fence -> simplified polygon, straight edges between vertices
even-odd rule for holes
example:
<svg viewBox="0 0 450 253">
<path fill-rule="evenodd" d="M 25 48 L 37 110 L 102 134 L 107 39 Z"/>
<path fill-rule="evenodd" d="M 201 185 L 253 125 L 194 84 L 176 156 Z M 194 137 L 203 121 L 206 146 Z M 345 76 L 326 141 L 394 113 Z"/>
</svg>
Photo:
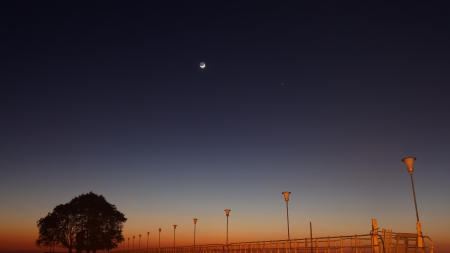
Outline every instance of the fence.
<svg viewBox="0 0 450 253">
<path fill-rule="evenodd" d="M 223 244 L 212 244 L 204 245 L 173 247 L 156 248 L 135 250 L 115 250 L 116 253 L 433 253 L 433 242 L 428 236 L 418 236 L 417 233 L 395 233 L 387 229 L 382 229 L 380 234 L 376 228 L 376 219 L 371 234 L 345 236 L 321 237 L 284 240 L 278 240 L 231 243 L 227 245 Z M 427 239 L 422 242 L 423 247 L 419 247 L 421 238 Z"/>
</svg>

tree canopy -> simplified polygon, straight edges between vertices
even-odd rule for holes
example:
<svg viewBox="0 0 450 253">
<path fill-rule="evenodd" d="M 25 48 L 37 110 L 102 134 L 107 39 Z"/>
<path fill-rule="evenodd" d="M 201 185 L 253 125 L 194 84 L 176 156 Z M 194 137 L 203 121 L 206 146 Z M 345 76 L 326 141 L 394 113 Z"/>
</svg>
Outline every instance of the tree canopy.
<svg viewBox="0 0 450 253">
<path fill-rule="evenodd" d="M 98 250 L 107 250 L 116 248 L 120 242 L 124 241 L 122 233 L 123 223 L 127 220 L 123 213 L 119 212 L 114 205 L 108 203 L 104 197 L 91 192 L 76 197 L 66 204 L 62 204 L 55 207 L 52 212 L 48 213 L 46 217 L 42 218 L 37 221 L 37 226 L 39 230 L 39 235 L 36 241 L 36 245 L 45 247 L 53 245 L 68 248 L 70 253 L 75 249 L 77 253 L 84 251 L 88 253 L 92 252 L 94 253 Z"/>
</svg>

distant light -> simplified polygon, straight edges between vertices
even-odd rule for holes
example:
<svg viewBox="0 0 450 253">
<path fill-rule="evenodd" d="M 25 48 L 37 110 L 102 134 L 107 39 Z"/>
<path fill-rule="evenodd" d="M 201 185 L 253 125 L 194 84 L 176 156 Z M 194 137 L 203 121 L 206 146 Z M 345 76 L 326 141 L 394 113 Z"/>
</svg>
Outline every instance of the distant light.
<svg viewBox="0 0 450 253">
<path fill-rule="evenodd" d="M 199 68 L 203 68 L 202 69 L 206 67 L 205 63 L 204 62 L 200 62 L 199 66 L 201 67 Z"/>
</svg>

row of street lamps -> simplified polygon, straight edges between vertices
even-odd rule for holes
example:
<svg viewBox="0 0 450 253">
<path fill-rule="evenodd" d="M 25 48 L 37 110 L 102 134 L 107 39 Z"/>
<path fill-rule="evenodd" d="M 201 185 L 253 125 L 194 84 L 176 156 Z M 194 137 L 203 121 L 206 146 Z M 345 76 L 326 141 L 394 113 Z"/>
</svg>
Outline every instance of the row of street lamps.
<svg viewBox="0 0 450 253">
<path fill-rule="evenodd" d="M 150 232 L 147 232 L 147 251 L 148 249 L 149 238 Z M 134 251 L 134 242 L 135 236 L 133 236 L 132 248 Z M 139 245 L 138 249 L 140 249 L 140 244 L 141 234 L 139 234 L 139 242 L 138 246 Z M 130 249 L 129 245 L 130 241 L 130 238 L 128 238 L 128 250 Z M 125 240 L 122 244 L 123 246 L 123 250 L 126 250 L 124 249 L 125 245 L 124 246 Z M 161 228 L 159 228 L 159 235 L 161 231 Z M 159 238 L 159 246 L 160 244 L 160 236 Z M 119 248 L 120 250 L 120 247 Z"/>
<path fill-rule="evenodd" d="M 285 196 L 284 197 L 286 202 L 287 224 L 288 230 L 288 240 L 290 240 L 289 227 L 289 223 L 288 206 L 289 196 L 291 192 L 286 192 L 281 193 Z M 224 209 L 227 219 L 226 239 L 226 245 L 228 245 L 228 218 L 231 210 L 229 209 Z M 196 226 L 198 219 L 196 218 L 193 219 L 194 223 L 194 249 L 196 244 L 195 242 Z M 177 225 L 173 225 L 174 229 L 174 236 L 173 247 L 175 247 L 176 237 L 176 233 L 175 233 Z M 159 228 L 159 237 L 158 239 L 159 243 L 158 248 L 160 248 L 160 238 L 161 228 Z M 150 232 L 147 232 L 148 237 L 147 238 L 147 249 L 148 251 L 148 246 L 149 236 Z M 133 236 L 133 241 L 132 248 L 134 251 L 134 242 L 135 236 Z M 141 234 L 139 234 L 139 248 L 137 249 L 140 249 L 140 244 Z M 130 238 L 128 238 L 128 251 L 129 249 L 129 242 Z"/>
<path fill-rule="evenodd" d="M 418 241 L 418 247 L 423 247 L 423 240 L 419 218 L 416 200 L 414 184 L 413 177 L 414 165 L 414 161 L 417 159 L 413 157 L 408 157 L 401 160 L 406 164 L 407 169 L 410 174 L 411 181 L 414 201 L 415 208 L 417 221 L 416 225 L 417 233 L 420 238 Z M 289 197 L 291 192 L 286 191 L 282 193 L 286 202 L 286 206 L 287 228 L 288 239 L 290 242 L 289 219 L 289 211 L 288 207 Z M 227 218 L 226 241 L 226 245 L 228 245 L 228 220 L 229 214 L 231 210 L 229 209 L 224 209 Z M 197 218 L 194 218 L 194 249 L 196 244 L 195 241 Z M 174 229 L 174 237 L 173 246 L 175 249 L 175 233 L 177 225 L 173 225 Z M 158 247 L 160 249 L 160 240 L 161 228 L 159 228 Z M 148 247 L 149 236 L 150 232 L 147 232 L 147 251 Z M 139 234 L 139 250 L 140 248 L 140 244 L 141 234 Z M 133 251 L 134 249 L 134 242 L 135 236 L 133 236 Z M 128 238 L 128 251 L 129 249 L 129 242 L 130 238 Z"/>
</svg>

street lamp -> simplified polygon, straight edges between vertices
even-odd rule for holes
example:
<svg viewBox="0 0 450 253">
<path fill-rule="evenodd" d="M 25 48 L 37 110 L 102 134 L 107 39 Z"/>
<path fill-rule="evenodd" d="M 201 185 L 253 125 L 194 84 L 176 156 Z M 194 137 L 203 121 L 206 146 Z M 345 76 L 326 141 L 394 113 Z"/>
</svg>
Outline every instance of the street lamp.
<svg viewBox="0 0 450 253">
<path fill-rule="evenodd" d="M 147 251 L 148 253 L 148 248 L 149 236 L 150 232 L 147 232 L 148 237 L 147 242 Z"/>
<path fill-rule="evenodd" d="M 417 159 L 413 157 L 408 157 L 401 160 L 406 164 L 407 169 L 410 174 L 411 181 L 413 194 L 414 202 L 415 206 L 416 216 L 417 222 L 419 222 L 418 210 L 417 208 L 415 192 L 413 177 L 414 165 L 414 161 Z"/>
<path fill-rule="evenodd" d="M 290 192 L 284 191 L 286 192 L 282 192 L 282 193 L 284 196 L 286 204 L 287 221 L 288 237 L 289 242 L 290 240 L 289 224 L 288 206 L 289 196 L 291 192 Z"/>
<path fill-rule="evenodd" d="M 194 223 L 194 249 L 195 247 L 195 242 L 196 228 L 196 224 L 198 219 L 196 218 L 193 219 Z"/>
<path fill-rule="evenodd" d="M 160 251 L 160 238 L 161 228 L 159 228 L 159 236 L 158 241 L 159 239 L 158 248 L 159 250 L 157 251 Z"/>
<path fill-rule="evenodd" d="M 128 252 L 129 250 L 129 246 L 130 238 L 128 238 Z"/>
<path fill-rule="evenodd" d="M 231 210 L 229 209 L 225 209 L 224 211 L 226 212 L 227 222 L 227 228 L 226 239 L 226 243 L 228 249 L 228 220 L 229 214 Z"/>
<path fill-rule="evenodd" d="M 421 229 L 421 224 L 420 224 L 418 212 L 416 200 L 414 183 L 413 179 L 414 163 L 414 161 L 417 159 L 414 157 L 408 157 L 401 160 L 404 162 L 410 175 L 412 187 L 414 202 L 416 214 L 416 220 L 417 218 L 416 226 L 418 237 L 420 237 L 418 240 L 418 247 L 421 248 L 424 246 L 423 237 Z"/>
<path fill-rule="evenodd" d="M 139 234 L 139 242 L 138 246 L 139 244 L 138 248 L 140 251 L 140 244 L 141 234 Z"/>
<path fill-rule="evenodd" d="M 196 228 L 196 224 L 198 219 L 196 218 L 193 219 L 194 223 L 194 253 L 195 251 L 195 242 Z"/>
<path fill-rule="evenodd" d="M 134 242 L 135 236 L 133 236 L 133 240 L 132 249 L 134 252 Z"/>
<path fill-rule="evenodd" d="M 175 244 L 176 246 L 175 241 L 175 233 L 177 225 L 173 225 L 174 229 L 174 238 L 173 247 L 175 253 Z"/>
</svg>

